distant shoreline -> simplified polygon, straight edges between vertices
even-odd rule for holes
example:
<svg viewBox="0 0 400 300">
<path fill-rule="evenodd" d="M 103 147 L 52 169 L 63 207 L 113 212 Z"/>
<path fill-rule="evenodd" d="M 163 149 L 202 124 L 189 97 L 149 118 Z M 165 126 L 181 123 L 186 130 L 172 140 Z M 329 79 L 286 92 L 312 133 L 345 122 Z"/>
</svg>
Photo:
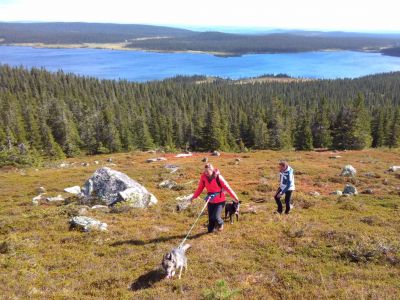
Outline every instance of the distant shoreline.
<svg viewBox="0 0 400 300">
<path fill-rule="evenodd" d="M 127 43 L 93 43 L 71 44 L 56 44 L 34 43 L 20 43 L 0 44 L 0 46 L 8 46 L 29 47 L 41 49 L 101 49 L 106 50 L 129 51 L 138 51 L 160 53 L 180 53 L 203 54 L 213 55 L 219 57 L 239 57 L 244 55 L 259 54 L 284 54 L 312 52 L 316 51 L 323 52 L 350 51 L 360 52 L 367 53 L 381 53 L 382 55 L 389 56 L 400 57 L 400 55 L 385 52 L 386 48 L 376 49 L 368 49 L 350 50 L 337 48 L 313 50 L 313 51 L 280 52 L 276 52 L 254 53 L 250 52 L 246 53 L 222 52 L 214 51 L 186 50 L 163 50 L 140 48 L 132 48 L 126 47 L 131 43 Z"/>
</svg>

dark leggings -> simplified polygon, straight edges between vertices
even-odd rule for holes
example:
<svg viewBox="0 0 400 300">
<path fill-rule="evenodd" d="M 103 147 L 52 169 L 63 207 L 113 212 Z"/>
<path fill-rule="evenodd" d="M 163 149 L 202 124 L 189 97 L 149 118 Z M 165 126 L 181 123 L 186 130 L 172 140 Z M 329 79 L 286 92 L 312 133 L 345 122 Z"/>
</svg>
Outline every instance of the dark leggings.
<svg viewBox="0 0 400 300">
<path fill-rule="evenodd" d="M 288 214 L 289 214 L 290 210 L 290 205 L 291 201 L 292 191 L 287 191 L 285 194 L 285 202 L 286 206 L 285 213 Z M 280 198 L 277 197 L 278 195 L 281 191 L 281 189 L 279 188 L 276 193 L 274 198 L 278 206 L 278 213 L 282 213 L 283 211 L 283 206 L 281 201 Z"/>
<path fill-rule="evenodd" d="M 225 205 L 225 202 L 222 202 L 218 203 L 208 203 L 208 213 L 209 221 L 208 228 L 208 232 L 212 232 L 215 229 L 216 225 L 221 226 L 225 223 L 221 217 L 221 215 L 222 211 Z"/>
</svg>

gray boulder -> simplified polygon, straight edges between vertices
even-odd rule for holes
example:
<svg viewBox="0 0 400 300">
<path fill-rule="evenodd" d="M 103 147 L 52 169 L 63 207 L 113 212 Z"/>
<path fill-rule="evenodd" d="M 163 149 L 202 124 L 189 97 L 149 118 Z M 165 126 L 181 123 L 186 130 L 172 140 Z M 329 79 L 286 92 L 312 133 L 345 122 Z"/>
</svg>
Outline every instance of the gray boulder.
<svg viewBox="0 0 400 300">
<path fill-rule="evenodd" d="M 347 184 L 344 189 L 343 191 L 343 195 L 357 195 L 358 193 L 357 189 L 353 186 L 349 184 Z"/>
<path fill-rule="evenodd" d="M 311 192 L 308 194 L 315 197 L 319 197 L 320 195 L 320 193 L 316 191 L 312 192 Z"/>
<path fill-rule="evenodd" d="M 102 203 L 100 204 L 112 205 L 118 202 L 125 202 L 128 206 L 136 208 L 143 208 L 157 203 L 157 199 L 143 186 L 123 173 L 111 169 L 107 167 L 102 167 L 96 171 L 86 182 L 82 189 L 83 197 L 89 199 L 97 198 Z"/>
<path fill-rule="evenodd" d="M 51 203 L 54 202 L 58 202 L 66 200 L 60 195 L 57 196 L 53 197 L 48 197 L 47 196 L 46 201 Z"/>
<path fill-rule="evenodd" d="M 364 194 L 368 194 L 370 195 L 374 194 L 374 193 L 373 189 L 365 189 L 367 190 L 364 190 L 360 193 Z"/>
<path fill-rule="evenodd" d="M 170 170 L 170 173 L 174 173 L 179 170 L 179 167 L 175 165 L 170 164 L 166 164 L 164 167 L 165 169 Z"/>
<path fill-rule="evenodd" d="M 93 231 L 91 230 L 107 231 L 107 227 L 108 225 L 97 220 L 84 216 L 76 216 L 72 218 L 71 218 L 69 222 L 70 226 L 70 229 L 75 229 L 86 232 Z"/>
<path fill-rule="evenodd" d="M 349 177 L 353 177 L 355 176 L 357 172 L 355 168 L 351 165 L 346 165 L 343 169 L 340 175 L 342 176 Z"/>
<path fill-rule="evenodd" d="M 208 158 L 206 157 L 204 157 L 201 161 L 205 163 L 209 162 L 208 161 Z"/>
</svg>

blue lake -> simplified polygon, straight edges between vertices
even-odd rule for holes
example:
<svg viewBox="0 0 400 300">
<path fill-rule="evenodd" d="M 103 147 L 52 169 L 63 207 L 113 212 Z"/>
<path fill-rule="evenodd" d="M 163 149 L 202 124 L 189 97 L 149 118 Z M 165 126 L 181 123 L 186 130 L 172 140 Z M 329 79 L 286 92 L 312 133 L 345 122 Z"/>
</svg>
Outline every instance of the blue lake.
<svg viewBox="0 0 400 300">
<path fill-rule="evenodd" d="M 218 57 L 208 54 L 178 53 L 162 53 L 138 51 L 126 51 L 95 49 L 84 48 L 80 49 L 43 49 L 28 47 L 0 46 L 0 64 L 7 64 L 15 66 L 36 67 L 43 67 L 51 71 L 63 70 L 67 72 L 97 77 L 105 79 L 125 79 L 131 81 L 143 81 L 158 80 L 179 75 L 205 75 L 236 79 L 246 77 L 253 77 L 265 74 L 274 74 L 283 73 L 295 77 L 320 78 L 332 79 L 337 78 L 353 78 L 371 74 L 393 71 L 400 71 L 400 57 L 385 56 L 378 53 L 368 53 L 348 51 L 313 52 L 286 54 L 254 54 L 237 57 Z"/>
</svg>

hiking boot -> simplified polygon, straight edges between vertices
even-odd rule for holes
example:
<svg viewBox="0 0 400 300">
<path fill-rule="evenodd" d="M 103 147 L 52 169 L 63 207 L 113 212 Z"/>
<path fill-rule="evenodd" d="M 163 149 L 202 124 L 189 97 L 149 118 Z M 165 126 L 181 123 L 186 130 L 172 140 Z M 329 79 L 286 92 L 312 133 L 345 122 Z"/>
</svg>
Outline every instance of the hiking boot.
<svg viewBox="0 0 400 300">
<path fill-rule="evenodd" d="M 218 226 L 218 230 L 217 228 L 218 231 L 223 231 L 224 227 L 223 223 L 222 225 Z"/>
</svg>

